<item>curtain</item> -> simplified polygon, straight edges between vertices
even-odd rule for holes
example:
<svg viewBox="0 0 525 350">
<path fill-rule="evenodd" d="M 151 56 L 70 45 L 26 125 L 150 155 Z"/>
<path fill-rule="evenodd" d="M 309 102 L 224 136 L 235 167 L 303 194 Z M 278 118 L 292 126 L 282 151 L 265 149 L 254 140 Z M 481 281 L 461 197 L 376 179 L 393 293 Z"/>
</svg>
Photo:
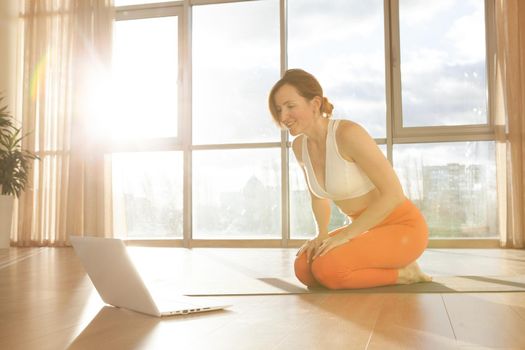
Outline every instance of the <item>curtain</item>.
<svg viewBox="0 0 525 350">
<path fill-rule="evenodd" d="M 18 246 L 43 245 L 56 246 L 67 245 L 68 235 L 80 235 L 111 236 L 111 179 L 109 159 L 104 153 L 105 143 L 97 127 L 102 106 L 97 105 L 97 92 L 103 91 L 104 81 L 110 71 L 112 28 L 114 11 L 111 0 L 23 0 L 21 14 L 23 25 L 23 64 L 20 111 L 24 130 L 29 133 L 24 142 L 24 147 L 35 152 L 40 158 L 32 166 L 31 183 L 18 201 L 16 216 L 17 225 L 12 234 L 13 243 Z"/>
<path fill-rule="evenodd" d="M 505 247 L 516 248 L 525 248 L 525 158 L 525 142 L 524 138 L 525 130 L 525 2 L 518 0 L 495 0 L 496 49 L 494 110 L 495 115 L 497 150 L 497 174 L 498 178 L 499 214 L 501 245 Z"/>
</svg>

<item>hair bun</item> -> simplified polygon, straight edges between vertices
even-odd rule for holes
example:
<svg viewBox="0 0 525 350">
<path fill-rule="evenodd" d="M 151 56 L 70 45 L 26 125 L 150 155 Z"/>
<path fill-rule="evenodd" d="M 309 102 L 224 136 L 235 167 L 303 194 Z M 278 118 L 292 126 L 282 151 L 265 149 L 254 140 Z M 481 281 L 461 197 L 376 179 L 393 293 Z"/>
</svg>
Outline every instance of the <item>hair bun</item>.
<svg viewBox="0 0 525 350">
<path fill-rule="evenodd" d="M 322 98 L 321 111 L 321 115 L 325 117 L 328 117 L 332 116 L 332 112 L 334 108 L 334 107 L 326 97 L 324 97 Z"/>
</svg>

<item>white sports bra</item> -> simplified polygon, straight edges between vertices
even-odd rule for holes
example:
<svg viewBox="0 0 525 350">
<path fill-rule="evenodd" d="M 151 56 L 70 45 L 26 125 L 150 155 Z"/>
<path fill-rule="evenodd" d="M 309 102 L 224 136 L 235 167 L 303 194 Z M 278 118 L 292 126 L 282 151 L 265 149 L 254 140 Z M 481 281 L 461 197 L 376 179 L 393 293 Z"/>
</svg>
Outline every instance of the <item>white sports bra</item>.
<svg viewBox="0 0 525 350">
<path fill-rule="evenodd" d="M 308 185 L 312 193 L 318 197 L 331 199 L 336 201 L 358 197 L 367 193 L 376 187 L 364 172 L 356 163 L 345 160 L 339 153 L 335 135 L 340 120 L 333 120 L 329 120 L 326 142 L 325 190 L 318 182 L 308 153 L 307 140 L 306 135 L 303 135 L 302 144 L 302 157 L 306 172 Z"/>
</svg>

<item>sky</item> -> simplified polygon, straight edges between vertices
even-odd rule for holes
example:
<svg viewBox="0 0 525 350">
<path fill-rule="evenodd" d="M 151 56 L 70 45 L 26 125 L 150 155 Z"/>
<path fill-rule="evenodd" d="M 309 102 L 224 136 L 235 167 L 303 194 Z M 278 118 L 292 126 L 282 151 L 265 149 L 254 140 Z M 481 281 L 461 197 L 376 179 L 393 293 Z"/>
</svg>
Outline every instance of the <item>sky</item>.
<svg viewBox="0 0 525 350">
<path fill-rule="evenodd" d="M 192 59 L 192 84 L 193 140 L 195 144 L 258 142 L 280 141 L 279 130 L 272 124 L 267 105 L 268 92 L 280 76 L 280 61 L 279 0 L 262 0 L 199 6 L 193 6 Z M 400 0 L 401 61 L 403 114 L 405 126 L 454 125 L 465 123 L 484 123 L 486 119 L 486 97 L 484 12 L 482 0 L 450 0 L 432 1 Z M 333 117 L 353 120 L 362 124 L 375 137 L 384 139 L 386 130 L 385 70 L 383 0 L 288 0 L 288 68 L 304 68 L 317 77 L 335 108 Z M 116 32 L 121 33 L 117 45 L 122 57 L 133 57 L 119 60 L 121 86 L 128 86 L 125 94 L 132 101 L 151 100 L 157 103 L 129 104 L 140 114 L 161 115 L 159 107 L 170 111 L 158 120 L 160 136 L 177 127 L 176 123 L 164 120 L 177 113 L 177 106 L 167 95 L 176 93 L 178 87 L 177 54 L 176 41 L 177 33 L 176 22 L 165 19 L 155 19 L 157 29 L 163 26 L 155 40 L 150 40 L 131 24 L 119 21 Z M 139 93 L 133 94 L 133 82 L 121 78 L 139 73 L 136 69 L 142 62 L 150 67 L 139 80 Z M 145 125 L 140 125 L 140 117 L 136 117 L 137 133 L 144 132 Z M 115 5 L 131 4 L 142 0 L 118 0 Z M 128 117 L 134 113 L 129 106 L 125 111 Z M 157 80 L 159 88 L 151 89 Z M 127 25 L 126 31 L 118 29 Z M 158 104 L 163 100 L 171 103 Z"/>
<path fill-rule="evenodd" d="M 267 105 L 267 93 L 279 77 L 280 63 L 279 0 L 262 0 L 193 7 L 193 59 L 192 122 L 194 144 L 234 143 L 280 141 L 279 131 L 271 121 Z M 483 0 L 444 0 L 438 1 L 400 0 L 400 22 L 402 89 L 404 120 L 406 126 L 457 124 L 462 122 L 483 123 L 486 117 L 486 92 Z M 327 96 L 335 106 L 334 117 L 353 120 L 362 124 L 373 137 L 385 138 L 386 122 L 383 0 L 288 0 L 288 66 L 304 68 L 317 76 Z M 134 25 L 138 21 L 118 22 L 117 31 L 116 56 L 120 58 L 117 72 L 125 93 L 121 94 L 125 113 L 121 113 L 133 134 L 148 133 L 147 125 L 143 123 L 144 115 L 163 115 L 153 123 L 152 136 L 172 136 L 177 126 L 170 117 L 178 111 L 175 99 L 166 97 L 177 92 L 176 47 L 176 40 L 169 40 L 177 37 L 177 21 L 159 18 L 147 26 L 163 34 L 158 40 L 148 40 L 148 31 Z M 160 114 L 157 101 L 168 101 L 161 107 L 171 112 Z M 142 73 L 135 68 L 142 64 L 152 67 Z M 118 0 L 115 5 L 131 4 L 129 0 Z M 123 78 L 139 74 L 138 81 Z M 151 89 L 156 80 L 158 89 Z"/>
<path fill-rule="evenodd" d="M 278 133 L 268 121 L 267 98 L 268 91 L 279 76 L 279 44 L 278 0 L 266 0 L 253 2 L 200 6 L 194 7 L 193 66 L 194 84 L 193 88 L 194 138 L 195 143 L 254 142 L 278 140 Z M 486 93 L 483 0 L 462 1 L 400 1 L 400 22 L 403 105 L 406 126 L 453 125 L 464 123 L 483 123 L 486 119 Z M 334 117 L 354 120 L 364 125 L 373 137 L 385 137 L 386 129 L 385 69 L 383 0 L 356 1 L 290 0 L 288 4 L 288 68 L 304 68 L 316 76 L 325 90 L 325 94 L 335 106 Z M 234 125 L 224 127 L 226 120 Z"/>
</svg>

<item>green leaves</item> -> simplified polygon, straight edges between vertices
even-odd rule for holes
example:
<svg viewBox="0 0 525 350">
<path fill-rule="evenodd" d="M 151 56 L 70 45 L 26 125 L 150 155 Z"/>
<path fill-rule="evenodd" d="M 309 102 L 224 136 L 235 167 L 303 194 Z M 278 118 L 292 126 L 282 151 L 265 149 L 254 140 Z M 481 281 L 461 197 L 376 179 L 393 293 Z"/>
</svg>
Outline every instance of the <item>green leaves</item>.
<svg viewBox="0 0 525 350">
<path fill-rule="evenodd" d="M 33 160 L 39 158 L 34 154 L 26 150 L 22 150 L 22 141 L 28 134 L 23 135 L 20 128 L 16 127 L 14 123 L 14 119 L 7 111 L 7 106 L 0 107 L 0 186 L 1 190 L 0 194 L 5 195 L 12 195 L 19 197 L 21 193 L 24 189 L 28 181 L 29 171 Z M 0 104 L 4 98 L 0 96 Z"/>
</svg>

